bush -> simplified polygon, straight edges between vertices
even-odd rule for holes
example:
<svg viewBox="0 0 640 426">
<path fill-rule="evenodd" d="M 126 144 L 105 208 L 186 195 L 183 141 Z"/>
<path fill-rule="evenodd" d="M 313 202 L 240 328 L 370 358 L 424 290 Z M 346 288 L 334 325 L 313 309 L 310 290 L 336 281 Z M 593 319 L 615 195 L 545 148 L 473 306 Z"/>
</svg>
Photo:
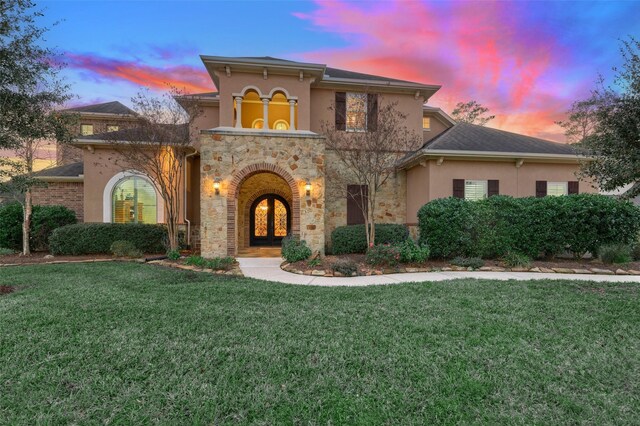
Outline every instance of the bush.
<svg viewBox="0 0 640 426">
<path fill-rule="evenodd" d="M 407 238 L 404 242 L 398 245 L 400 252 L 400 262 L 405 263 L 422 263 L 427 261 L 429 256 L 430 251 L 429 247 L 425 244 L 419 245 L 414 242 L 412 238 Z"/>
<path fill-rule="evenodd" d="M 612 244 L 610 245 L 602 246 L 599 251 L 599 256 L 603 263 L 607 264 L 611 264 L 628 263 L 632 261 L 632 254 L 631 247 L 627 245 L 621 244 Z"/>
<path fill-rule="evenodd" d="M 381 266 L 389 266 L 394 267 L 400 262 L 400 249 L 396 246 L 389 244 L 381 244 L 379 245 L 375 245 L 367 250 L 366 257 L 366 262 L 372 265 Z"/>
<path fill-rule="evenodd" d="M 477 269 L 484 266 L 484 262 L 481 258 L 475 257 L 457 257 L 451 260 L 451 264 L 456 266 L 468 268 Z"/>
<path fill-rule="evenodd" d="M 11 255 L 16 254 L 16 251 L 11 249 L 5 248 L 0 247 L 0 256 Z"/>
<path fill-rule="evenodd" d="M 35 251 L 48 249 L 48 241 L 54 229 L 67 225 L 76 223 L 77 219 L 73 211 L 63 206 L 41 206 L 37 205 L 33 206 L 30 233 L 30 248 Z M 22 206 L 18 203 L 11 203 L 0 206 L 0 247 L 10 248 L 18 251 L 22 250 L 22 233 L 23 211 Z"/>
<path fill-rule="evenodd" d="M 169 250 L 167 253 L 167 258 L 171 260 L 178 260 L 181 256 L 180 251 L 178 250 Z"/>
<path fill-rule="evenodd" d="M 305 241 L 293 236 L 286 236 L 282 241 L 282 248 L 281 250 L 282 256 L 287 262 L 291 263 L 308 259 L 312 253 L 311 249 L 307 245 Z"/>
<path fill-rule="evenodd" d="M 110 250 L 113 255 L 118 257 L 122 257 L 137 258 L 142 256 L 142 252 L 136 248 L 135 244 L 130 241 L 124 240 L 114 241 L 111 245 Z"/>
<path fill-rule="evenodd" d="M 211 259 L 206 259 L 200 256 L 193 255 L 186 258 L 185 264 L 194 266 L 199 267 L 204 269 L 223 270 L 229 270 L 234 263 L 235 263 L 235 259 L 232 257 L 218 257 Z"/>
<path fill-rule="evenodd" d="M 418 211 L 420 242 L 429 244 L 432 256 L 440 258 L 448 258 L 458 256 L 492 258 L 504 257 L 511 251 L 535 258 L 541 256 L 553 256 L 568 250 L 576 257 L 582 257 L 586 252 L 596 253 L 600 246 L 619 242 L 628 244 L 634 241 L 640 230 L 640 210 L 629 202 L 595 194 L 581 194 L 561 197 L 519 198 L 496 196 L 481 201 L 467 201 L 455 198 L 433 200 L 425 205 Z"/>
<path fill-rule="evenodd" d="M 358 266 L 353 260 L 349 259 L 338 259 L 331 264 L 331 269 L 335 272 L 337 272 L 345 276 L 351 276 L 358 273 Z"/>
<path fill-rule="evenodd" d="M 351 225 L 338 227 L 332 232 L 331 236 L 332 248 L 331 252 L 336 255 L 342 254 L 363 253 L 367 252 L 367 239 L 365 231 L 365 225 Z M 375 224 L 375 244 L 399 244 L 403 242 L 408 238 L 409 234 L 408 228 L 404 225 L 396 224 Z"/>
<path fill-rule="evenodd" d="M 639 261 L 640 259 L 640 241 L 637 241 L 637 240 L 632 244 L 631 248 L 632 252 L 632 257 L 634 261 Z"/>
<path fill-rule="evenodd" d="M 520 267 L 525 268 L 531 266 L 531 260 L 528 256 L 515 252 L 509 252 L 504 256 L 503 261 L 507 267 Z"/>
<path fill-rule="evenodd" d="M 137 224 L 95 223 L 85 223 L 65 226 L 54 230 L 50 238 L 50 251 L 56 255 L 108 254 L 114 241 L 126 240 L 131 242 L 143 253 L 161 253 L 165 252 L 162 242 L 166 235 L 166 229 L 163 225 Z"/>
</svg>

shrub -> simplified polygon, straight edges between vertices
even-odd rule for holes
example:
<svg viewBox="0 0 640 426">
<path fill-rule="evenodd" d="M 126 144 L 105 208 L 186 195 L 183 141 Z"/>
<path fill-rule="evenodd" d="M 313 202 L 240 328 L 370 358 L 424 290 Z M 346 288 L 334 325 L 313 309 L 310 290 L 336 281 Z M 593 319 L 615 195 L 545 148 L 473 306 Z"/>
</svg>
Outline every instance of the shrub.
<svg viewBox="0 0 640 426">
<path fill-rule="evenodd" d="M 468 268 L 477 269 L 484 266 L 484 262 L 481 258 L 475 257 L 462 257 L 458 256 L 451 260 L 451 264 L 456 266 Z"/>
<path fill-rule="evenodd" d="M 192 255 L 185 259 L 185 264 L 194 266 L 199 267 L 204 269 L 223 270 L 229 270 L 236 260 L 232 257 L 218 257 L 210 259 L 206 259 L 200 256 Z"/>
<path fill-rule="evenodd" d="M 141 256 L 142 252 L 136 248 L 135 244 L 130 241 L 124 240 L 120 240 L 118 241 L 114 241 L 111 245 L 110 250 L 113 255 L 119 257 L 123 257 L 136 258 Z"/>
<path fill-rule="evenodd" d="M 422 263 L 427 261 L 428 259 L 430 251 L 429 247 L 425 244 L 420 245 L 415 243 L 412 238 L 407 238 L 404 242 L 398 245 L 400 252 L 400 262 L 405 263 Z"/>
<path fill-rule="evenodd" d="M 365 229 L 365 225 L 351 225 L 338 227 L 331 233 L 332 253 L 336 255 L 342 254 L 363 253 L 367 252 L 367 243 Z M 398 244 L 403 242 L 408 238 L 409 234 L 408 228 L 404 225 L 396 224 L 375 224 L 375 244 Z"/>
<path fill-rule="evenodd" d="M 16 251 L 11 249 L 5 248 L 0 247 L 0 256 L 11 255 L 12 255 L 16 253 Z"/>
<path fill-rule="evenodd" d="M 286 236 L 282 241 L 282 248 L 281 250 L 282 256 L 287 262 L 291 263 L 308 259 L 312 253 L 311 249 L 307 245 L 305 241 L 293 236 Z"/>
<path fill-rule="evenodd" d="M 420 236 L 419 241 L 428 243 L 433 257 L 446 258 L 458 256 L 491 258 L 504 257 L 510 252 L 516 252 L 533 258 L 541 256 L 553 256 L 568 249 L 576 257 L 582 257 L 586 252 L 596 253 L 600 246 L 619 242 L 627 244 L 632 242 L 640 229 L 640 210 L 629 202 L 595 194 L 580 194 L 561 197 L 519 198 L 496 196 L 480 201 L 467 201 L 455 198 L 434 200 L 424 205 L 418 212 Z"/>
<path fill-rule="evenodd" d="M 346 276 L 351 276 L 358 273 L 358 267 L 356 263 L 350 259 L 342 258 L 337 260 L 331 264 L 331 269 L 334 271 Z"/>
<path fill-rule="evenodd" d="M 191 255 L 185 259 L 185 264 L 200 267 L 204 267 L 206 261 L 203 257 L 195 255 Z"/>
<path fill-rule="evenodd" d="M 396 246 L 389 244 L 380 244 L 370 247 L 366 254 L 366 262 L 372 265 L 381 266 L 389 266 L 394 267 L 400 262 L 400 249 Z"/>
<path fill-rule="evenodd" d="M 612 264 L 627 263 L 632 261 L 631 249 L 630 246 L 622 244 L 612 244 L 610 245 L 602 246 L 599 251 L 599 256 L 603 263 L 608 264 Z"/>
<path fill-rule="evenodd" d="M 132 242 L 141 253 L 161 253 L 165 252 L 162 242 L 166 234 L 166 229 L 163 225 L 137 224 L 95 223 L 85 223 L 81 224 L 68 225 L 55 230 L 50 238 L 50 250 L 53 254 L 62 255 L 105 254 L 110 253 L 111 244 L 116 241 L 125 240 Z"/>
<path fill-rule="evenodd" d="M 177 250 L 173 249 L 175 250 L 169 250 L 167 253 L 167 258 L 171 260 L 177 260 L 181 257 L 180 252 L 181 251 Z"/>
<path fill-rule="evenodd" d="M 632 244 L 631 248 L 632 252 L 632 257 L 634 261 L 639 261 L 640 259 L 640 241 L 637 241 L 637 240 Z"/>
<path fill-rule="evenodd" d="M 37 206 L 33 206 L 32 217 L 30 232 L 30 248 L 33 250 L 48 250 L 48 240 L 54 229 L 67 225 L 76 223 L 76 217 L 74 212 L 63 206 Z M 22 233 L 23 211 L 22 206 L 18 203 L 10 203 L 0 206 L 0 247 L 10 248 L 16 250 L 22 250 Z"/>
<path fill-rule="evenodd" d="M 526 255 L 515 252 L 508 252 L 503 258 L 505 265 L 509 267 L 521 267 L 523 268 L 531 266 L 531 259 Z"/>
</svg>

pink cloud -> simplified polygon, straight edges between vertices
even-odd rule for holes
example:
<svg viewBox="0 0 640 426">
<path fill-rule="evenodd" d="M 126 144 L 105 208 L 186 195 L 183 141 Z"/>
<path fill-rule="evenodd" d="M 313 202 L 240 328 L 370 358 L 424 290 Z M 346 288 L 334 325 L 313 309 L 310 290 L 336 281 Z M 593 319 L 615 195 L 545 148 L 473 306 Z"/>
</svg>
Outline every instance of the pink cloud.
<svg viewBox="0 0 640 426">
<path fill-rule="evenodd" d="M 327 63 L 332 66 L 444 86 L 429 102 L 451 111 L 457 102 L 474 99 L 489 107 L 497 117 L 491 125 L 508 130 L 562 140 L 561 129 L 552 123 L 561 117 L 576 93 L 553 91 L 558 87 L 556 75 L 565 63 L 569 54 L 550 34 L 545 34 L 542 30 L 526 28 L 524 18 L 511 5 L 500 2 L 459 2 L 426 4 L 421 2 L 351 3 L 336 1 L 317 1 L 315 11 L 295 14 L 323 31 L 339 34 L 348 42 L 347 47 L 300 53 L 302 59 Z"/>
<path fill-rule="evenodd" d="M 171 85 L 190 93 L 203 92 L 214 90 L 214 86 L 209 75 L 202 68 L 183 65 L 156 67 L 144 65 L 136 61 L 129 61 L 102 57 L 97 55 L 67 53 L 64 58 L 69 67 L 84 71 L 92 78 L 113 81 L 125 81 L 154 89 L 167 89 Z"/>
</svg>

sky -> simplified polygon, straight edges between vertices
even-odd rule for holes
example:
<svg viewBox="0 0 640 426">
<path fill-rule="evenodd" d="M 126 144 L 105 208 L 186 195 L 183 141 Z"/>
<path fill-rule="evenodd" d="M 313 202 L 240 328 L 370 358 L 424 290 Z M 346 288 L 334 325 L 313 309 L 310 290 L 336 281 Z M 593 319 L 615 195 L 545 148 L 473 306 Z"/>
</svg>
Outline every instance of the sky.
<svg viewBox="0 0 640 426">
<path fill-rule="evenodd" d="M 497 116 L 489 126 L 563 142 L 562 129 L 553 122 L 562 119 L 573 101 L 587 96 L 599 73 L 610 80 L 612 67 L 620 63 L 619 40 L 629 36 L 640 37 L 640 2 L 455 1 L 253 1 L 59 1 L 38 1 L 45 10 L 44 25 L 59 21 L 46 36 L 46 44 L 58 49 L 67 65 L 64 75 L 77 97 L 72 102 L 72 106 L 116 100 L 130 105 L 130 99 L 142 85 L 161 92 L 169 82 L 192 92 L 216 90 L 199 58 L 199 54 L 227 56 L 272 56 L 286 59 L 324 63 L 328 66 L 443 86 L 428 102 L 450 112 L 459 101 L 477 100 Z"/>
</svg>

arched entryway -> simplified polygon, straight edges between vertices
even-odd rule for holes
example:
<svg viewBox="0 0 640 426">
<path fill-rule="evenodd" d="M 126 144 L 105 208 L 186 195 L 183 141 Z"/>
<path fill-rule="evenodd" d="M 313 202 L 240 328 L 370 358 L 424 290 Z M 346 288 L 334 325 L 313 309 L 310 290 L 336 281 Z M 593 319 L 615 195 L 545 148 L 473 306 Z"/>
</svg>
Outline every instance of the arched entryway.
<svg viewBox="0 0 640 426">
<path fill-rule="evenodd" d="M 286 199 L 278 195 L 272 193 L 263 195 L 258 198 L 251 204 L 250 211 L 250 246 L 277 246 L 281 245 L 282 239 L 291 233 L 291 209 Z"/>
</svg>

